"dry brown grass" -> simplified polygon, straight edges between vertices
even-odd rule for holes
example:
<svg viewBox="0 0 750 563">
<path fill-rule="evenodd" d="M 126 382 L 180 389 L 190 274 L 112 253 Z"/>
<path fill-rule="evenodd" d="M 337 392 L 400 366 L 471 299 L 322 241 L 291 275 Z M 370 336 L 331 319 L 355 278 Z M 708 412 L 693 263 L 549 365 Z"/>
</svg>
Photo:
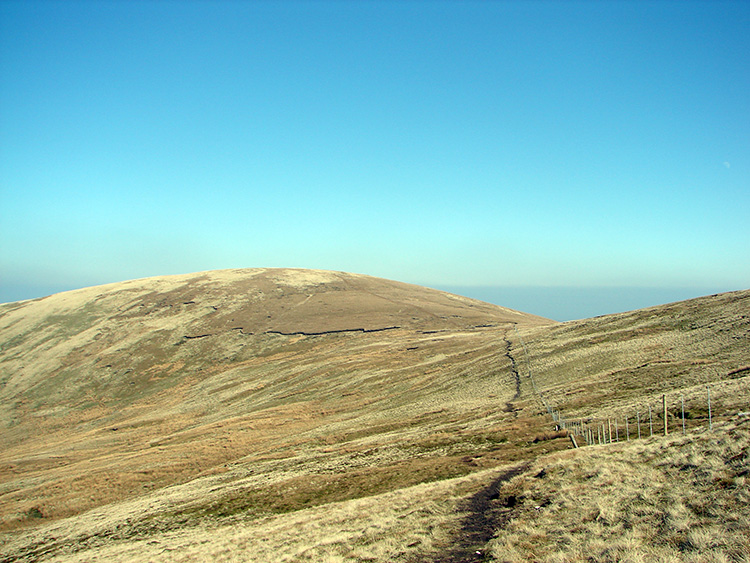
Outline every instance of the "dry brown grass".
<svg viewBox="0 0 750 563">
<path fill-rule="evenodd" d="M 750 488 L 748 484 L 750 469 L 750 421 L 718 424 L 714 431 L 671 438 L 654 438 L 641 442 L 589 448 L 542 457 L 529 472 L 508 484 L 502 494 L 514 494 L 519 500 L 509 525 L 499 531 L 491 543 L 492 560 L 507 562 L 534 561 L 690 561 L 745 562 L 750 560 Z"/>
<path fill-rule="evenodd" d="M 497 500 L 499 510 L 508 512 L 509 521 L 484 549 L 492 561 L 660 561 L 747 561 L 750 534 L 749 487 L 750 421 L 717 424 L 715 431 L 541 455 L 530 469 L 500 488 Z M 502 467 L 458 478 L 417 485 L 382 494 L 264 517 L 201 518 L 192 523 L 165 529 L 132 526 L 134 512 L 156 503 L 156 523 L 164 520 L 164 501 L 152 496 L 115 510 L 116 518 L 102 510 L 80 517 L 75 527 L 63 521 L 43 532 L 57 540 L 46 547 L 56 562 L 107 561 L 322 561 L 341 562 L 392 561 L 396 562 L 435 561 L 456 542 L 466 511 L 465 497 L 493 480 Z M 190 497 L 200 490 L 195 482 L 171 493 Z M 26 559 L 17 551 L 19 561 L 36 560 L 44 551 Z"/>
<path fill-rule="evenodd" d="M 54 560 L 60 562 L 109 561 L 255 561 L 260 562 L 295 561 L 318 562 L 413 561 L 415 557 L 441 549 L 452 541 L 452 535 L 460 525 L 461 514 L 457 510 L 466 495 L 497 474 L 497 469 L 481 471 L 464 477 L 423 484 L 365 498 L 332 503 L 282 514 L 256 517 L 245 514 L 227 518 L 202 518 L 177 526 L 163 526 L 166 507 L 171 502 L 180 504 L 208 488 L 196 482 L 138 500 L 88 512 L 76 518 L 51 523 L 6 545 L 8 552 L 15 553 L 14 561 Z M 144 526 L 143 514 L 151 511 L 153 515 L 150 528 Z M 28 538 L 36 538 L 37 544 L 29 545 Z"/>
<path fill-rule="evenodd" d="M 602 472 L 585 480 L 560 481 L 544 494 L 575 498 L 589 481 L 596 483 L 592 497 L 603 515 L 592 526 L 615 514 L 600 491 L 621 472 L 638 488 L 660 483 L 655 441 L 563 454 L 571 442 L 553 428 L 528 378 L 529 366 L 543 395 L 566 415 L 596 418 L 615 416 L 678 385 L 692 414 L 688 438 L 675 437 L 668 451 L 686 447 L 707 422 L 700 406 L 707 370 L 711 370 L 715 421 L 748 404 L 748 291 L 650 310 L 544 327 L 538 319 L 456 297 L 441 297 L 400 283 L 395 289 L 366 277 L 322 272 L 255 271 L 201 274 L 82 290 L 36 302 L 2 306 L 0 319 L 0 561 L 133 561 L 219 560 L 230 561 L 461 561 L 461 528 L 472 513 L 466 502 L 514 464 L 535 460 L 550 467 L 588 457 Z M 572 535 L 567 553 L 534 538 L 527 552 L 532 558 L 571 557 L 586 538 Z M 718 524 L 709 517 L 687 532 L 685 541 L 713 553 L 708 537 Z M 534 497 L 534 484 L 554 482 L 528 474 L 514 482 L 520 496 Z M 674 503 L 669 518 L 690 523 L 692 505 Z M 552 522 L 542 521 L 526 537 L 556 537 Z M 638 497 L 628 506 L 653 525 L 661 509 L 637 508 Z M 507 531 L 522 539 L 524 518 L 514 517 Z M 317 335 L 292 334 L 296 318 Z M 650 471 L 628 477 L 627 468 L 637 463 Z M 346 314 L 360 303 L 367 314 Z M 734 539 L 721 546 L 731 557 Z M 37 316 L 23 313 L 36 303 Z"/>
<path fill-rule="evenodd" d="M 390 334 L 388 339 L 374 335 L 315 337 L 302 344 L 284 339 L 277 344 L 279 353 L 266 356 L 263 362 L 243 361 L 202 379 L 186 378 L 169 391 L 137 400 L 121 411 L 105 405 L 84 412 L 87 418 L 29 418 L 6 432 L 7 446 L 0 455 L 0 517 L 5 528 L 40 524 L 26 515 L 36 507 L 47 518 L 60 518 L 204 475 L 232 473 L 228 468 L 244 468 L 263 485 L 250 496 L 263 497 L 262 510 L 276 512 L 375 493 L 432 479 L 451 477 L 560 446 L 552 442 L 534 443 L 534 438 L 545 430 L 546 420 L 504 410 L 512 394 L 510 371 L 495 354 L 497 335 L 488 328 L 442 338 L 401 331 Z M 306 486 L 298 495 L 284 495 L 280 501 L 275 488 L 284 487 L 300 478 Z M 34 427 L 45 432 L 31 436 Z"/>
<path fill-rule="evenodd" d="M 689 427 L 707 424 L 706 385 L 710 385 L 720 408 L 713 415 L 733 414 L 749 406 L 747 398 L 742 392 L 743 380 L 750 376 L 750 291 L 723 294 L 620 314 L 538 328 L 522 328 L 510 334 L 520 370 L 525 377 L 532 373 L 537 386 L 553 409 L 558 410 L 569 420 L 619 418 L 622 425 L 626 415 L 634 424 L 637 410 L 647 413 L 649 404 L 660 415 L 662 395 L 667 394 L 671 427 L 681 426 L 680 413 L 682 395 L 685 400 Z"/>
</svg>

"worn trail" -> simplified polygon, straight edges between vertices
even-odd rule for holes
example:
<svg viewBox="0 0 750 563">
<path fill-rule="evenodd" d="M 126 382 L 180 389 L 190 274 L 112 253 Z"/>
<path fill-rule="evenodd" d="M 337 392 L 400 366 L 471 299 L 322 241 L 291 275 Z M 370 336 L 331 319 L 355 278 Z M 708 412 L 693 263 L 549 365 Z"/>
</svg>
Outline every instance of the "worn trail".
<svg viewBox="0 0 750 563">
<path fill-rule="evenodd" d="M 518 370 L 517 365 L 515 358 L 512 354 L 512 344 L 506 333 L 504 337 L 506 348 L 505 356 L 510 360 L 511 364 L 511 371 L 514 377 L 515 383 L 515 394 L 512 400 L 513 401 L 520 399 L 521 395 L 521 381 L 520 374 Z"/>
<path fill-rule="evenodd" d="M 527 470 L 531 462 L 524 462 L 502 473 L 488 486 L 478 492 L 466 501 L 460 510 L 467 513 L 462 522 L 460 531 L 457 535 L 456 542 L 447 550 L 438 556 L 420 560 L 413 563 L 479 563 L 487 560 L 485 549 L 486 544 L 492 539 L 497 530 L 505 526 L 512 517 L 517 500 L 513 495 L 501 495 L 501 487 L 514 477 Z"/>
</svg>

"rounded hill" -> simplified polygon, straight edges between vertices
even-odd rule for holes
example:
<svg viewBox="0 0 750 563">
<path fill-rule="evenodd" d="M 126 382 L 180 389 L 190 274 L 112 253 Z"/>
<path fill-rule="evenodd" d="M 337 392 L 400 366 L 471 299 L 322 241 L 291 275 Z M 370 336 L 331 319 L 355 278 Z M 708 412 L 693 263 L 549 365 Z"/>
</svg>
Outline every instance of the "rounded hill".
<svg viewBox="0 0 750 563">
<path fill-rule="evenodd" d="M 217 271 L 142 279 L 70 291 L 43 298 L 0 305 L 0 482 L 19 471 L 40 480 L 0 500 L 0 528 L 29 525 L 28 513 L 54 519 L 76 514 L 93 507 L 139 495 L 139 491 L 187 481 L 206 472 L 223 471 L 225 463 L 288 454 L 288 448 L 316 448 L 338 438 L 341 425 L 356 433 L 404 414 L 413 418 L 414 400 L 429 411 L 442 401 L 473 412 L 490 401 L 494 410 L 499 385 L 488 375 L 505 371 L 501 334 L 512 326 L 542 325 L 552 321 L 444 292 L 368 276 L 328 271 L 292 269 L 250 269 Z"/>
<path fill-rule="evenodd" d="M 241 269 L 212 271 L 193 274 L 148 278 L 93 287 L 66 292 L 39 299 L 9 304 L 0 309 L 6 318 L 0 329 L 13 331 L 10 325 L 35 323 L 66 316 L 65 324 L 76 324 L 92 317 L 109 317 L 114 321 L 157 322 L 162 330 L 183 329 L 187 338 L 216 333 L 227 330 L 240 330 L 245 333 L 319 334 L 344 331 L 376 331 L 395 327 L 419 330 L 433 330 L 463 328 L 491 323 L 548 324 L 553 321 L 487 303 L 419 286 L 363 275 L 332 271 L 293 269 Z"/>
<path fill-rule="evenodd" d="M 0 418 L 8 423 L 51 415 L 57 418 L 77 405 L 120 397 L 122 404 L 195 377 L 203 378 L 220 368 L 264 354 L 277 345 L 277 338 L 406 331 L 416 333 L 461 330 L 505 324 L 534 325 L 552 323 L 546 319 L 440 291 L 363 275 L 317 270 L 289 269 L 236 269 L 140 279 L 65 292 L 38 299 L 0 305 Z"/>
</svg>

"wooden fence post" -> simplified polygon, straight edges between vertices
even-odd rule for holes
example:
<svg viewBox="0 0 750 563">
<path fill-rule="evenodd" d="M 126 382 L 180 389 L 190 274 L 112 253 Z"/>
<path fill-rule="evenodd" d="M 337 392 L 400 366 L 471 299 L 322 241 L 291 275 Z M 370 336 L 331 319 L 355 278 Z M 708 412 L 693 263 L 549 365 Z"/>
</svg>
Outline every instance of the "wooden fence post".
<svg viewBox="0 0 750 563">
<path fill-rule="evenodd" d="M 638 433 L 638 439 L 641 439 L 641 432 L 640 413 L 638 409 L 637 413 L 637 417 Z"/>
<path fill-rule="evenodd" d="M 684 398 L 684 393 L 681 393 L 682 413 L 682 429 L 683 435 L 686 433 L 685 428 L 685 419 Z"/>
<path fill-rule="evenodd" d="M 569 437 L 575 449 L 576 448 L 577 450 L 578 446 L 575 437 L 573 433 L 568 433 Z"/>
<path fill-rule="evenodd" d="M 648 405 L 649 409 L 649 420 L 650 436 L 653 436 L 653 419 L 651 406 L 650 404 Z"/>
<path fill-rule="evenodd" d="M 618 442 L 619 444 L 619 435 L 618 422 L 616 417 L 615 422 L 615 442 Z"/>
</svg>

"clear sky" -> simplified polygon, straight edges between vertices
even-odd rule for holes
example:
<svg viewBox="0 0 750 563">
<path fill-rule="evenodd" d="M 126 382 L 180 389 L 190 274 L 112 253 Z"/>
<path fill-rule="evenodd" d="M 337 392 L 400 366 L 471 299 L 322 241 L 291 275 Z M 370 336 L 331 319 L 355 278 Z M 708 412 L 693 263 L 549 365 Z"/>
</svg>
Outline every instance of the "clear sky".
<svg viewBox="0 0 750 563">
<path fill-rule="evenodd" d="M 0 302 L 39 296 L 59 290 L 142 277 L 222 268 L 276 266 L 346 270 L 436 287 L 593 288 L 648 288 L 699 293 L 750 288 L 750 2 L 540 1 L 453 2 L 423 1 L 151 2 L 0 1 Z"/>
</svg>

